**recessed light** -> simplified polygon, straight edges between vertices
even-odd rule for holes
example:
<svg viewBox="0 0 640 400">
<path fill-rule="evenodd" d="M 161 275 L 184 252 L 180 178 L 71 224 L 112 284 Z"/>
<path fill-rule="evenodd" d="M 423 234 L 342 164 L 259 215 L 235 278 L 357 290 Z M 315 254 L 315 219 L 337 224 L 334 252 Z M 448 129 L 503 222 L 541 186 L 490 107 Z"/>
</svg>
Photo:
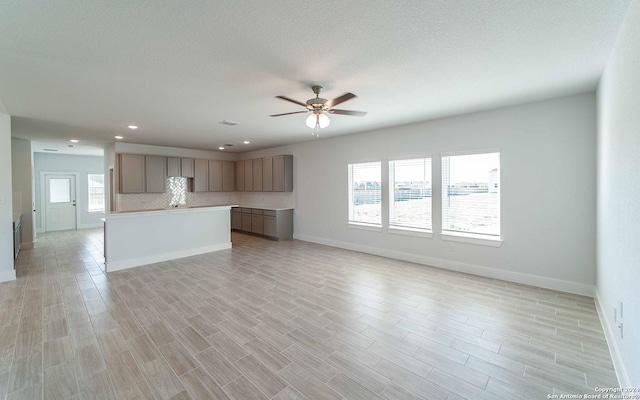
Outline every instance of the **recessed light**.
<svg viewBox="0 0 640 400">
<path fill-rule="evenodd" d="M 138 129 L 138 126 L 134 125 L 128 125 L 128 128 L 133 130 Z"/>
<path fill-rule="evenodd" d="M 76 139 L 70 139 L 70 142 L 74 143 L 78 143 L 80 141 Z"/>
<path fill-rule="evenodd" d="M 114 136 L 114 138 L 120 140 L 124 139 L 124 137 L 122 136 Z"/>
<path fill-rule="evenodd" d="M 243 141 L 244 144 L 250 144 L 250 141 L 244 140 L 246 141 Z"/>
<path fill-rule="evenodd" d="M 226 148 L 222 146 L 219 146 L 218 148 L 219 150 L 223 150 Z"/>
</svg>

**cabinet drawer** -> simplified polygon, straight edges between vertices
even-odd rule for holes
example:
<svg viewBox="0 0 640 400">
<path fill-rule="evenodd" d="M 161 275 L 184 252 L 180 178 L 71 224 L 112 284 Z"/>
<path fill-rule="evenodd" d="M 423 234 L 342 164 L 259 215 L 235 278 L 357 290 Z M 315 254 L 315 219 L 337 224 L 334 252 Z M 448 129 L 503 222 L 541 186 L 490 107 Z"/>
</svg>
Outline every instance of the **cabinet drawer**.
<svg viewBox="0 0 640 400">
<path fill-rule="evenodd" d="M 243 214 L 250 214 L 252 213 L 252 209 L 250 208 L 242 208 L 241 211 Z"/>
<path fill-rule="evenodd" d="M 277 211 L 269 210 L 264 210 L 264 211 L 263 215 L 266 216 L 273 216 L 273 217 L 277 216 Z"/>
<path fill-rule="evenodd" d="M 263 214 L 263 210 L 261 209 L 252 209 L 252 214 L 262 215 Z"/>
</svg>

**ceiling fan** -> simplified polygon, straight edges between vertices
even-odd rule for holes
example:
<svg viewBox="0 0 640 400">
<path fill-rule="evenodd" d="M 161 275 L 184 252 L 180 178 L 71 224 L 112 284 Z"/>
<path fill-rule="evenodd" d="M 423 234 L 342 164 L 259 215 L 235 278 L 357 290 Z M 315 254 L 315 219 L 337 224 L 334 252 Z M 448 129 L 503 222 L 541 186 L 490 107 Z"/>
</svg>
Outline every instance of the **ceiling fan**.
<svg viewBox="0 0 640 400">
<path fill-rule="evenodd" d="M 328 126 L 330 121 L 326 113 L 361 117 L 366 116 L 367 112 L 350 110 L 336 109 L 333 107 L 357 96 L 351 93 L 347 93 L 332 100 L 322 98 L 318 97 L 323 87 L 318 85 L 310 87 L 316 96 L 308 100 L 304 103 L 294 100 L 284 96 L 277 96 L 275 97 L 305 107 L 307 111 L 300 111 L 271 115 L 271 117 L 275 117 L 294 114 L 307 113 L 311 113 L 306 120 L 306 125 L 312 128 L 312 134 L 319 137 L 319 130 Z"/>
</svg>

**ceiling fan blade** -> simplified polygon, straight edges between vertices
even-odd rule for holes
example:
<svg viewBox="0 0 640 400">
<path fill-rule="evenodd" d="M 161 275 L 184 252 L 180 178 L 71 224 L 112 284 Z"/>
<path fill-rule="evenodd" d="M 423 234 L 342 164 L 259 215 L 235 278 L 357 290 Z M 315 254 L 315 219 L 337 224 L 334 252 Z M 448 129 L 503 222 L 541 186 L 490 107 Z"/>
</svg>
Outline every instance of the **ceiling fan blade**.
<svg viewBox="0 0 640 400">
<path fill-rule="evenodd" d="M 299 112 L 294 112 L 284 113 L 280 114 L 270 115 L 270 117 L 274 117 L 287 115 L 303 113 L 307 113 L 310 111 L 297 111 Z"/>
<path fill-rule="evenodd" d="M 332 100 L 328 101 L 326 104 L 327 107 L 331 108 L 341 103 L 351 99 L 357 97 L 357 96 L 351 93 L 346 93 L 341 96 Z"/>
<path fill-rule="evenodd" d="M 307 106 L 306 104 L 292 99 L 288 98 L 284 96 L 276 96 L 276 98 L 277 98 L 294 103 L 295 104 L 302 106 L 306 108 Z"/>
<path fill-rule="evenodd" d="M 334 109 L 329 109 L 328 112 L 332 114 L 337 114 L 355 116 L 364 117 L 367 113 L 368 112 L 358 111 L 348 110 Z"/>
</svg>

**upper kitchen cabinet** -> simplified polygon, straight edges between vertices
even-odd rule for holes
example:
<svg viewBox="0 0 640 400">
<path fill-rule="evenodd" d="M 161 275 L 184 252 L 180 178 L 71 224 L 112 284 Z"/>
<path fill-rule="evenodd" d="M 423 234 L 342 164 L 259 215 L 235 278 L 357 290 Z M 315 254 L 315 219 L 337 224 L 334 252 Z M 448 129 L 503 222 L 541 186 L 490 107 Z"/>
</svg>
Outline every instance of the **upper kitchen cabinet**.
<svg viewBox="0 0 640 400">
<path fill-rule="evenodd" d="M 253 160 L 244 160 L 244 183 L 245 191 L 253 191 Z"/>
<path fill-rule="evenodd" d="M 236 164 L 235 168 L 236 182 L 235 180 L 236 191 L 245 191 L 244 172 L 244 161 L 238 161 L 234 163 Z"/>
<path fill-rule="evenodd" d="M 252 159 L 253 179 L 253 192 L 263 192 L 263 159 Z"/>
<path fill-rule="evenodd" d="M 222 161 L 222 191 L 226 192 L 236 191 L 235 172 L 235 161 Z"/>
<path fill-rule="evenodd" d="M 209 160 L 194 160 L 194 179 L 193 186 L 194 192 L 205 192 L 209 191 L 209 179 L 208 175 L 209 169 Z"/>
<path fill-rule="evenodd" d="M 194 160 L 192 159 L 183 159 L 185 158 L 181 159 L 181 176 L 183 177 L 190 178 L 194 178 Z"/>
<path fill-rule="evenodd" d="M 141 155 L 120 154 L 120 166 L 119 170 L 120 184 L 120 193 L 145 193 L 145 156 Z"/>
<path fill-rule="evenodd" d="M 181 167 L 181 158 L 169 157 L 167 159 L 167 176 L 170 177 L 178 177 L 182 176 Z"/>
<path fill-rule="evenodd" d="M 273 192 L 273 157 L 266 157 L 262 159 L 262 177 L 263 175 L 262 184 L 262 192 Z"/>
<path fill-rule="evenodd" d="M 154 156 L 145 156 L 145 171 L 146 193 L 164 193 L 166 190 L 167 164 L 166 157 Z"/>
<path fill-rule="evenodd" d="M 273 192 L 293 192 L 293 156 L 290 155 L 273 156 Z"/>
<path fill-rule="evenodd" d="M 222 191 L 222 178 L 223 180 L 222 171 L 222 161 L 209 160 L 209 177 L 208 190 L 212 192 L 218 192 Z"/>
</svg>

